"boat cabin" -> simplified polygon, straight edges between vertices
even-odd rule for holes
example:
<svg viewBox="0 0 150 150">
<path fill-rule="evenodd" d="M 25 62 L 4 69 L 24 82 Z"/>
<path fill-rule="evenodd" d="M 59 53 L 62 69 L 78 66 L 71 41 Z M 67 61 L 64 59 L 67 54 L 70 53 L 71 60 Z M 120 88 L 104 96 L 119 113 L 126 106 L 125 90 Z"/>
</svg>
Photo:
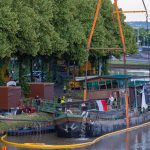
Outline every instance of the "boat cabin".
<svg viewBox="0 0 150 150">
<path fill-rule="evenodd" d="M 102 99 L 109 98 L 110 95 L 114 96 L 113 97 L 118 98 L 122 95 L 119 95 L 126 90 L 124 89 L 126 88 L 127 91 L 129 91 L 128 86 L 124 87 L 126 86 L 124 85 L 128 85 L 129 80 L 130 82 L 131 76 L 117 75 L 108 75 L 106 76 L 102 76 L 94 78 L 89 79 L 88 78 L 87 83 L 88 99 Z"/>
<path fill-rule="evenodd" d="M 127 91 L 129 98 L 129 106 L 132 107 L 136 107 L 134 106 L 140 107 L 142 102 L 142 94 L 139 92 L 137 91 L 142 91 L 143 87 L 143 85 L 147 84 L 148 82 L 143 79 L 144 80 L 137 80 L 135 81 L 133 76 L 129 75 L 103 75 L 105 76 L 88 77 L 87 80 L 87 96 L 88 100 L 108 100 L 110 96 L 111 95 L 115 100 L 116 98 L 118 108 L 124 107 L 125 105 L 125 90 Z M 79 81 L 82 82 L 80 81 L 84 82 L 85 79 L 83 79 Z"/>
</svg>

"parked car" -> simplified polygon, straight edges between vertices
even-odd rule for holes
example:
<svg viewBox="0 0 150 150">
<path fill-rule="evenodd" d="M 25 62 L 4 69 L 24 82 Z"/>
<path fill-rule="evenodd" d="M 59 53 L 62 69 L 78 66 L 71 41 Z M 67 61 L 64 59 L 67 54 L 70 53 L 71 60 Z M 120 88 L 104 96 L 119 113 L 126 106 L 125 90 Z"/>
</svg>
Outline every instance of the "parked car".
<svg viewBox="0 0 150 150">
<path fill-rule="evenodd" d="M 32 113 L 36 112 L 36 108 L 31 106 L 27 106 L 23 108 L 23 112 L 26 113 Z"/>
<path fill-rule="evenodd" d="M 34 80 L 41 81 L 42 79 L 45 80 L 46 76 L 44 72 L 40 71 L 32 71 L 33 75 L 33 79 L 34 78 L 36 79 Z M 28 78 L 29 81 L 31 77 L 31 74 L 27 74 L 27 75 L 24 76 Z"/>
</svg>

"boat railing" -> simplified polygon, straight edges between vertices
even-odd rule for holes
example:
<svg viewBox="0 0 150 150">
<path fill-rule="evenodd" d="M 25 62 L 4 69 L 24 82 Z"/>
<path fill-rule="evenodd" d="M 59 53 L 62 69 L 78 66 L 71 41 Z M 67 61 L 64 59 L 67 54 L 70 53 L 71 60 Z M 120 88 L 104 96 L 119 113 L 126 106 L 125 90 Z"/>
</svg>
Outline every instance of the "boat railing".
<svg viewBox="0 0 150 150">
<path fill-rule="evenodd" d="M 58 103 L 53 101 L 47 100 L 42 100 L 40 106 L 40 111 L 49 112 L 60 114 L 62 113 L 66 113 L 67 110 L 71 110 L 67 112 L 69 112 L 73 114 L 77 114 L 78 115 L 82 114 L 83 110 L 82 109 L 82 103 L 80 102 L 67 102 L 63 104 Z M 89 102 L 86 102 L 87 110 L 90 110 L 90 117 L 97 119 L 104 119 L 108 120 L 124 118 L 125 116 L 125 109 L 113 109 L 106 112 L 100 111 L 98 109 L 97 104 L 93 101 Z M 134 113 L 135 115 L 135 106 L 131 107 L 130 106 L 130 110 L 129 115 L 130 113 L 132 117 Z M 33 98 L 30 103 L 33 107 L 37 107 L 36 101 Z M 138 107 L 137 111 L 139 114 L 143 113 L 143 112 L 141 108 L 142 107 Z M 148 104 L 148 109 L 144 110 L 146 111 L 150 111 L 150 104 Z M 92 111 L 93 109 L 93 113 Z"/>
<path fill-rule="evenodd" d="M 89 117 L 88 115 L 89 118 L 99 120 L 97 119 L 106 120 L 114 120 L 121 119 L 125 118 L 125 112 L 121 110 L 119 111 L 120 110 L 116 110 L 118 111 L 114 110 L 106 112 L 101 111 L 97 111 L 93 110 L 95 111 L 89 111 Z"/>
</svg>

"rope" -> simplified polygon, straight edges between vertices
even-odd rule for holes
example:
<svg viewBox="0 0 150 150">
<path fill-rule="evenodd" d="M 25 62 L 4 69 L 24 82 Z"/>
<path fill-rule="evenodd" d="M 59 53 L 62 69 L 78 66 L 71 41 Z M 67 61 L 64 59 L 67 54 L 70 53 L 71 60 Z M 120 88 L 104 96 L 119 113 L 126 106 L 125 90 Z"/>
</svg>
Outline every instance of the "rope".
<svg viewBox="0 0 150 150">
<path fill-rule="evenodd" d="M 144 0 L 142 0 L 143 5 L 146 13 L 146 18 L 147 30 L 146 28 L 147 32 L 147 36 L 148 36 L 149 26 L 149 22 L 148 18 L 149 16 L 146 5 Z M 148 56 L 149 64 L 150 66 L 150 52 L 148 52 Z M 150 77 L 150 67 L 149 69 L 149 79 Z M 148 49 L 149 47 L 149 40 L 148 43 L 147 42 L 148 45 Z"/>
<path fill-rule="evenodd" d="M 118 0 L 114 0 L 114 4 L 116 9 L 117 20 L 118 20 L 119 31 L 122 43 L 123 49 L 123 54 L 124 68 L 124 73 L 126 76 L 126 45 L 124 36 L 122 26 L 121 19 L 118 6 L 117 1 Z M 128 102 L 129 98 L 126 88 L 127 86 L 127 80 L 125 80 L 125 96 L 126 110 L 126 125 L 128 129 L 129 125 L 129 111 L 128 113 L 129 105 L 129 100 Z"/>
<path fill-rule="evenodd" d="M 46 145 L 43 143 L 21 143 L 23 144 L 19 143 L 16 143 L 5 140 L 5 138 L 8 136 L 6 135 L 5 135 L 1 137 L 1 141 L 6 144 L 7 144 L 17 147 L 29 148 L 38 149 L 65 149 L 80 148 L 90 146 L 95 144 L 101 140 L 109 136 L 111 136 L 129 131 L 136 130 L 136 129 L 144 127 L 150 125 L 150 122 L 148 122 L 141 125 L 138 125 L 134 127 L 127 128 L 119 131 L 117 131 L 110 133 L 104 135 L 97 138 L 92 141 L 78 144 L 61 145 Z"/>
<path fill-rule="evenodd" d="M 138 93 L 142 94 L 144 92 L 143 88 L 142 90 L 139 90 L 135 88 Z"/>
</svg>

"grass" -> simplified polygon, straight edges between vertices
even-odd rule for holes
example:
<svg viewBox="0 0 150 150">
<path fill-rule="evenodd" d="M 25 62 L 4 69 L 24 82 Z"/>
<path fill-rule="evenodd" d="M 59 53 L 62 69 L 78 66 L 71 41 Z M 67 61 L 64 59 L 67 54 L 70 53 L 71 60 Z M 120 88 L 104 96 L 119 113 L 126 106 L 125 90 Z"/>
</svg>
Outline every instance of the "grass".
<svg viewBox="0 0 150 150">
<path fill-rule="evenodd" d="M 138 61 L 127 61 L 126 64 L 135 65 L 144 65 L 148 66 L 150 65 L 146 62 Z M 123 64 L 124 63 L 123 60 L 114 60 L 109 62 L 111 63 L 109 64 Z"/>
<path fill-rule="evenodd" d="M 45 113 L 40 112 L 40 113 L 25 114 L 17 115 L 9 116 L 5 117 L 6 118 L 8 119 L 12 119 L 25 120 L 25 119 L 30 120 L 35 120 L 44 121 L 48 120 L 47 121 L 51 119 L 52 117 L 52 116 L 46 113 Z M 0 131 L 7 131 L 9 129 L 20 127 L 28 126 L 32 126 L 35 125 L 35 122 L 25 121 L 0 121 Z M 2 117 L 1 115 L 0 118 L 4 118 L 4 117 Z"/>
</svg>

